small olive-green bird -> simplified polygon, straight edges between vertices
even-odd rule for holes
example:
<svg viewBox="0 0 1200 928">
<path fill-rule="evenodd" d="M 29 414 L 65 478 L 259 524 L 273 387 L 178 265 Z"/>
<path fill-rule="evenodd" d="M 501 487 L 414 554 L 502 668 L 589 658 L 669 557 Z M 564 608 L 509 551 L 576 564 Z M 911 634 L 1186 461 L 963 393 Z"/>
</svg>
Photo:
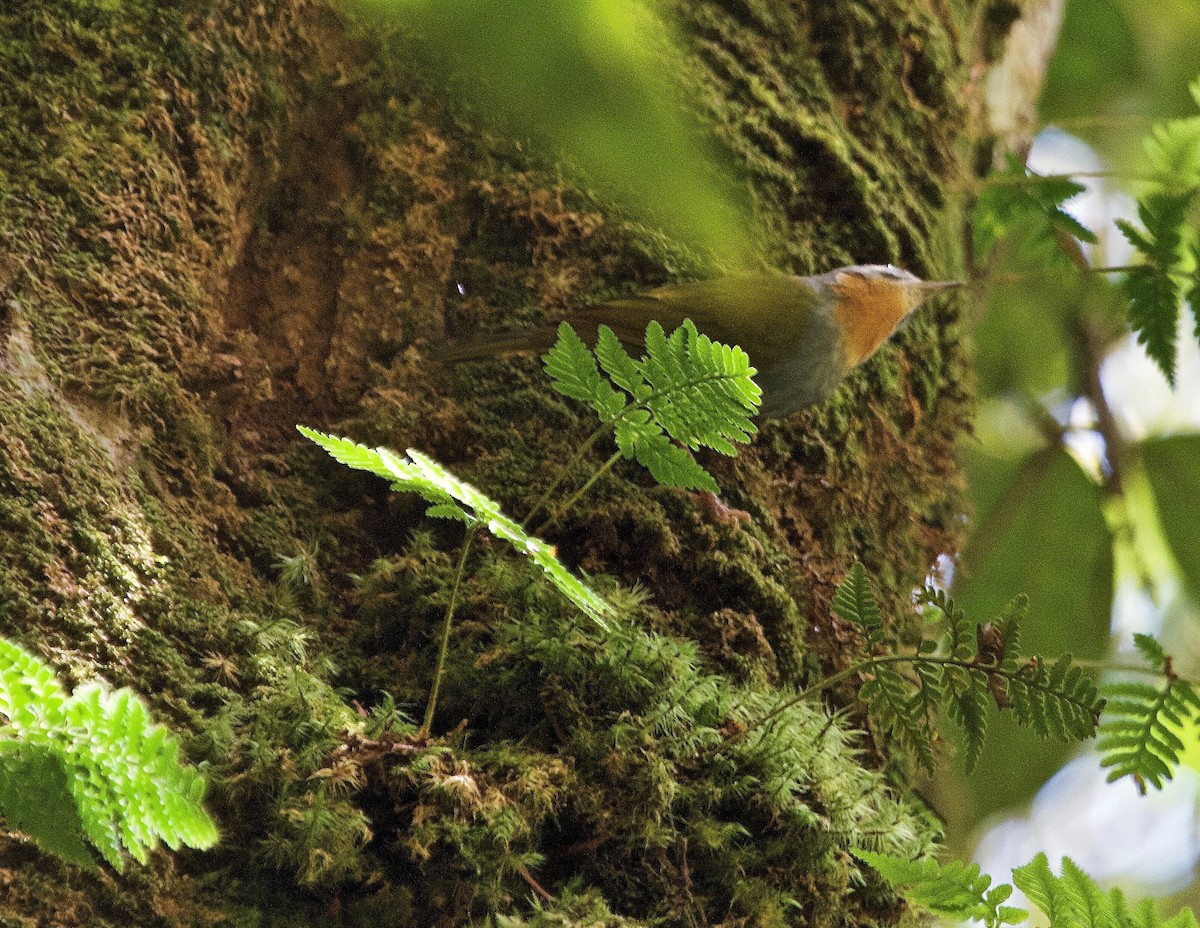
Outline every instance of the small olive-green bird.
<svg viewBox="0 0 1200 928">
<path fill-rule="evenodd" d="M 928 282 L 890 265 L 854 265 L 813 276 L 761 274 L 663 286 L 640 295 L 571 309 L 566 320 L 592 345 L 599 325 L 608 325 L 627 347 L 641 346 L 648 322 L 657 320 L 668 333 L 690 318 L 699 331 L 718 342 L 741 346 L 759 372 L 755 378 L 762 390 L 761 416 L 781 418 L 827 399 L 847 374 L 866 360 L 906 322 L 916 308 L 931 295 L 960 285 L 956 282 Z M 548 349 L 556 339 L 555 328 L 541 328 L 482 337 L 442 347 L 432 353 L 439 360 L 458 361 L 510 352 Z"/>
</svg>

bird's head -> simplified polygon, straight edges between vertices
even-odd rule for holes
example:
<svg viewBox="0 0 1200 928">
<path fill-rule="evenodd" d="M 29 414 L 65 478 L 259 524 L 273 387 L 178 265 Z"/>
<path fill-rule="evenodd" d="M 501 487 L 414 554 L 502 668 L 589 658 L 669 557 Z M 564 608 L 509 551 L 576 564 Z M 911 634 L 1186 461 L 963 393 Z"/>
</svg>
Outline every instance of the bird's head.
<svg viewBox="0 0 1200 928">
<path fill-rule="evenodd" d="M 908 318 L 923 301 L 934 294 L 959 286 L 959 282 L 925 281 L 906 271 L 890 265 L 855 265 L 837 269 L 821 276 L 820 280 L 832 303 L 832 316 L 842 332 L 848 367 L 853 367 L 869 358 Z"/>
</svg>

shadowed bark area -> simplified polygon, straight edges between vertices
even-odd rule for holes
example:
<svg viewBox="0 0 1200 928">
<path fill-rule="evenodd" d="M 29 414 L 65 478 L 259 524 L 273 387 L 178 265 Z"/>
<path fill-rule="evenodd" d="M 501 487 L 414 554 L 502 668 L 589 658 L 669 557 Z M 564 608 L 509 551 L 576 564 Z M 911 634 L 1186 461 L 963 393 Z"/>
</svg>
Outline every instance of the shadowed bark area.
<svg viewBox="0 0 1200 928">
<path fill-rule="evenodd" d="M 14 835 L 0 838 L 0 919 L 68 925 L 456 925 L 499 911 L 534 924 L 884 924 L 900 916 L 899 902 L 855 872 L 850 845 L 916 855 L 935 839 L 935 826 L 891 775 L 910 764 L 809 705 L 726 754 L 698 755 L 697 731 L 730 730 L 771 705 L 771 692 L 847 665 L 859 636 L 829 614 L 831 592 L 856 558 L 880 579 L 898 639 L 912 618 L 906 595 L 961 538 L 955 444 L 967 426 L 970 392 L 956 304 L 937 300 L 822 408 L 770 424 L 737 460 L 704 460 L 750 524 L 715 524 L 690 496 L 656 487 L 636 467 L 620 465 L 547 533 L 562 558 L 614 596 L 622 628 L 605 638 L 496 545 L 480 544 L 469 558 L 433 742 L 411 739 L 430 685 L 436 640 L 462 538 L 377 480 L 339 469 L 295 434 L 296 422 L 397 449 L 421 448 L 523 515 L 593 425 L 585 411 L 552 391 L 533 358 L 439 367 L 424 354 L 432 339 L 553 319 L 570 305 L 712 272 L 703 259 L 577 186 L 554 160 L 441 96 L 414 66 L 402 35 L 358 24 L 319 0 L 9 1 L 0 17 L 0 631 L 52 661 L 72 684 L 97 676 L 138 689 L 207 767 L 224 842 L 210 854 L 160 854 L 145 871 L 75 873 Z M 679 3 L 691 64 L 684 80 L 752 188 L 763 264 L 806 274 L 849 263 L 895 263 L 925 277 L 955 274 L 977 81 L 991 10 L 963 2 L 768 3 Z"/>
</svg>

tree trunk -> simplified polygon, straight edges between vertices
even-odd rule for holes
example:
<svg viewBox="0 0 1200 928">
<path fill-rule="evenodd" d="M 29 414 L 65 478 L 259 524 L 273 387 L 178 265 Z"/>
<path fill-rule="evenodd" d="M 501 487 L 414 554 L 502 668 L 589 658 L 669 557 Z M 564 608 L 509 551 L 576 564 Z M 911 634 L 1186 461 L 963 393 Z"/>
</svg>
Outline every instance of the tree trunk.
<svg viewBox="0 0 1200 928">
<path fill-rule="evenodd" d="M 401 37 L 345 19 L 322 0 L 6 0 L 0 29 L 0 631 L 50 660 L 72 685 L 97 676 L 138 689 L 206 767 L 224 840 L 214 852 L 158 853 L 149 868 L 83 873 L 54 862 L 17 835 L 0 840 L 0 921 L 33 925 L 457 925 L 494 911 L 543 924 L 890 924 L 899 904 L 881 887 L 858 879 L 848 846 L 915 855 L 931 845 L 935 828 L 897 776 L 912 760 L 852 730 L 866 724 L 847 687 L 716 756 L 688 740 L 699 729 L 731 731 L 772 703 L 771 694 L 848 665 L 861 641 L 828 610 L 833 589 L 857 558 L 879 579 L 889 625 L 900 639 L 912 618 L 906 595 L 961 538 L 956 446 L 970 411 L 969 373 L 956 304 L 940 299 L 821 408 L 766 425 L 738 459 L 708 461 L 730 502 L 751 512 L 749 524 L 714 523 L 689 495 L 657 487 L 634 466 L 619 465 L 546 533 L 563 559 L 611 593 L 623 616 L 611 637 L 593 629 L 499 545 L 478 544 L 467 561 L 433 741 L 421 742 L 386 697 L 420 720 L 463 534 L 376 479 L 340 469 L 295 433 L 299 422 L 375 445 L 424 450 L 522 515 L 593 425 L 584 409 L 556 394 L 531 358 L 439 368 L 424 349 L 443 335 L 522 324 L 573 304 L 703 273 L 702 259 L 575 185 L 550 157 L 445 100 L 416 69 Z M 1000 3 L 679 2 L 695 70 L 686 77 L 718 137 L 750 178 L 763 264 L 808 274 L 851 263 L 896 263 L 926 278 L 958 272 L 984 63 L 1001 41 Z"/>
</svg>

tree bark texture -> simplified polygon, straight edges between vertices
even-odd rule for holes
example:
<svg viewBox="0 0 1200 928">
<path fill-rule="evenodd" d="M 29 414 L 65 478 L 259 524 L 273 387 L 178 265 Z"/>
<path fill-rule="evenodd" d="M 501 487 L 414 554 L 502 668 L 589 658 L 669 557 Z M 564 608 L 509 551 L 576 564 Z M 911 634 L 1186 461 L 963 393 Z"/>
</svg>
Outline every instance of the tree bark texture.
<svg viewBox="0 0 1200 928">
<path fill-rule="evenodd" d="M 928 849 L 936 828 L 902 784 L 905 753 L 862 734 L 851 687 L 828 697 L 845 715 L 829 723 L 821 706 L 798 709 L 789 723 L 792 764 L 775 798 L 761 793 L 770 757 L 697 762 L 685 739 L 698 723 L 730 731 L 734 690 L 762 699 L 848 665 L 860 636 L 829 613 L 832 590 L 857 558 L 880 580 L 889 623 L 901 640 L 914 620 L 905 596 L 962 537 L 960 482 L 953 453 L 970 414 L 969 368 L 956 304 L 940 299 L 821 408 L 770 424 L 736 460 L 708 460 L 729 502 L 751 512 L 749 524 L 715 523 L 690 496 L 657 487 L 633 466 L 619 466 L 547 533 L 564 560 L 614 594 L 628 627 L 617 646 L 573 619 L 553 591 L 495 545 L 480 544 L 468 561 L 433 742 L 418 742 L 383 694 L 419 719 L 462 536 L 377 480 L 339 469 L 294 432 L 298 422 L 392 449 L 421 448 L 522 514 L 593 425 L 582 409 L 554 393 L 532 358 L 440 368 L 425 355 L 431 340 L 550 318 L 572 304 L 704 274 L 703 259 L 586 190 L 545 153 L 443 97 L 412 63 L 402 32 L 364 26 L 319 0 L 10 0 L 0 10 L 0 631 L 50 660 L 72 685 L 98 676 L 139 690 L 207 768 L 223 841 L 214 852 L 158 854 L 149 868 L 85 873 L 57 864 L 16 834 L 0 839 L 0 922 L 17 925 L 456 925 L 497 912 L 538 924 L 869 924 L 895 921 L 899 903 L 858 873 L 845 848 L 859 843 L 909 854 Z M 945 0 L 678 2 L 687 42 L 689 94 L 749 180 L 763 264 L 805 274 L 851 263 L 895 263 L 928 278 L 960 270 L 963 209 L 979 147 L 981 74 L 1002 38 L 1010 4 Z M 672 707 L 692 713 L 672 728 Z"/>
</svg>

